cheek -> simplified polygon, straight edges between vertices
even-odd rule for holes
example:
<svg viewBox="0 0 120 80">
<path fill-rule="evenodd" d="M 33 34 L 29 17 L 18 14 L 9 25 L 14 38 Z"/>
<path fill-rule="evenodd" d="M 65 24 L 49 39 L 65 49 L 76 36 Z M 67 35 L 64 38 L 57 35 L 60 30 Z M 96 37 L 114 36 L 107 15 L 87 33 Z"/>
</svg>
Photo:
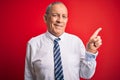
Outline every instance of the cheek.
<svg viewBox="0 0 120 80">
<path fill-rule="evenodd" d="M 52 22 L 54 21 L 49 19 L 47 22 L 47 26 L 50 27 L 52 27 L 54 22 Z"/>
<path fill-rule="evenodd" d="M 67 18 L 64 22 L 65 22 L 66 25 L 68 21 L 68 20 Z"/>
<path fill-rule="evenodd" d="M 55 18 L 49 17 L 47 22 L 49 23 L 47 24 L 53 24 L 51 23 L 55 22 Z"/>
<path fill-rule="evenodd" d="M 51 23 L 55 23 L 57 19 L 58 18 L 51 18 L 50 21 L 51 19 Z"/>
<path fill-rule="evenodd" d="M 67 22 L 62 23 L 64 24 L 64 28 L 65 26 L 66 28 Z"/>
</svg>

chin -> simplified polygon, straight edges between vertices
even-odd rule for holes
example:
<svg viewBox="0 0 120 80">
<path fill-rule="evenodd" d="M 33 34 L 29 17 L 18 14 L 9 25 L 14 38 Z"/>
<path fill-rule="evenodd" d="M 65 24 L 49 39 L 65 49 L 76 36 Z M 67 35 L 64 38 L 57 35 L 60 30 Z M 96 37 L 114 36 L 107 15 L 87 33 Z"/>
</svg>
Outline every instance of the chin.
<svg viewBox="0 0 120 80">
<path fill-rule="evenodd" d="M 56 36 L 58 37 L 62 35 L 63 32 L 56 32 L 55 35 Z"/>
</svg>

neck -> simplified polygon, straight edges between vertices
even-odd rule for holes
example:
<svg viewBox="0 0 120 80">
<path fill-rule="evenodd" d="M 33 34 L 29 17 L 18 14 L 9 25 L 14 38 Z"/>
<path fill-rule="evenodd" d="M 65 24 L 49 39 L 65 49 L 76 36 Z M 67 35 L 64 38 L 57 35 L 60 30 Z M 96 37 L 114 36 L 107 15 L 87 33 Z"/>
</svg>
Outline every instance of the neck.
<svg viewBox="0 0 120 80">
<path fill-rule="evenodd" d="M 60 37 L 64 32 L 59 34 L 56 33 L 56 34 L 49 31 L 49 33 L 50 33 L 56 37 Z"/>
</svg>

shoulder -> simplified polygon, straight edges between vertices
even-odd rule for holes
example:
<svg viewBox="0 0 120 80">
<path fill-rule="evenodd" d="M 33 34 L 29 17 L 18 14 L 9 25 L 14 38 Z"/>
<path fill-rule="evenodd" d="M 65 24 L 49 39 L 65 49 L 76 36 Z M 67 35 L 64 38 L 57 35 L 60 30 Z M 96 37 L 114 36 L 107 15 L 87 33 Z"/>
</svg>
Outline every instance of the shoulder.
<svg viewBox="0 0 120 80">
<path fill-rule="evenodd" d="M 73 34 L 67 33 L 65 33 L 65 41 L 69 42 L 70 44 L 83 45 L 83 42 L 81 38 Z"/>
<path fill-rule="evenodd" d="M 81 41 L 81 38 L 73 34 L 67 33 L 65 33 L 65 37 L 71 40 L 76 40 Z"/>
<path fill-rule="evenodd" d="M 28 42 L 28 44 L 31 44 L 32 45 L 40 43 L 41 39 L 43 39 L 45 37 L 45 33 L 44 33 L 42 34 L 41 34 L 37 36 L 31 38 Z"/>
<path fill-rule="evenodd" d="M 66 43 L 68 43 L 79 47 L 84 46 L 83 42 L 81 38 L 73 34 L 67 33 L 65 33 L 65 39 Z"/>
</svg>

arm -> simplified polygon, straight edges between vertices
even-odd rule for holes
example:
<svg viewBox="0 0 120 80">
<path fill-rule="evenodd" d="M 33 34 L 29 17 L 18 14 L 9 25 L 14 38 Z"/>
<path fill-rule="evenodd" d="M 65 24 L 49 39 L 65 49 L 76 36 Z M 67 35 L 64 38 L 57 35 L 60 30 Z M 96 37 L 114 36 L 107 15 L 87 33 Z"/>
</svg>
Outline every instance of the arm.
<svg viewBox="0 0 120 80">
<path fill-rule="evenodd" d="M 102 42 L 101 38 L 99 37 L 101 36 L 97 36 L 99 32 L 100 32 L 102 28 L 98 28 L 93 34 L 90 38 L 90 39 L 87 44 L 85 52 L 85 55 L 83 59 L 81 59 L 80 72 L 80 76 L 87 79 L 91 78 L 94 74 L 95 73 L 96 65 L 96 57 L 98 53 L 97 49 L 101 46 Z M 82 53 L 84 53 L 83 51 Z M 83 50 L 84 52 L 84 49 Z"/>
<path fill-rule="evenodd" d="M 25 80 L 34 80 L 33 77 L 32 69 L 31 64 L 31 55 L 32 49 L 30 44 L 28 42 L 26 53 L 25 66 L 24 79 Z"/>
<path fill-rule="evenodd" d="M 86 51 L 85 53 L 85 57 L 81 59 L 80 70 L 80 77 L 87 79 L 89 79 L 94 75 L 96 67 L 96 58 L 98 54 L 99 53 L 94 54 Z"/>
</svg>

